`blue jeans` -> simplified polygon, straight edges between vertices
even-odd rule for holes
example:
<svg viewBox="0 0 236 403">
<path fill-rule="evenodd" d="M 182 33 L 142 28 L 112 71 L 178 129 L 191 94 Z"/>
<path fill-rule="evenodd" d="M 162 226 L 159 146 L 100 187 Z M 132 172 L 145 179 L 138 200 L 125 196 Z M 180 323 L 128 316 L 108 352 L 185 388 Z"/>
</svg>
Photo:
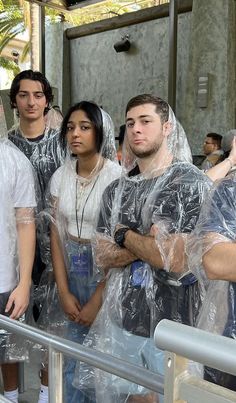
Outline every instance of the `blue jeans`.
<svg viewBox="0 0 236 403">
<path fill-rule="evenodd" d="M 66 244 L 66 249 L 69 261 L 69 266 L 68 279 L 70 292 L 79 300 L 81 306 L 86 304 L 96 289 L 97 283 L 93 276 L 93 262 L 91 244 L 82 244 L 71 240 Z M 65 358 L 64 365 L 64 401 L 67 403 L 91 403 L 95 402 L 95 392 L 93 391 L 85 393 L 72 386 L 75 370 L 76 360 L 69 358 Z M 70 320 L 68 324 L 66 338 L 77 343 L 82 344 L 89 330 L 89 327 L 78 324 Z"/>
</svg>

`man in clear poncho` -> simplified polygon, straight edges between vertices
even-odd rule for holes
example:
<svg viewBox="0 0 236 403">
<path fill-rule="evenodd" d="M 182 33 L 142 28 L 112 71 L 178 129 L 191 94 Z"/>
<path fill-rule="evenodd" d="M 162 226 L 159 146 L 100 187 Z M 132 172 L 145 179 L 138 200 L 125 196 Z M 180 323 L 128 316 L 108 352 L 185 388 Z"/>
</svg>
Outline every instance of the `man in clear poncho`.
<svg viewBox="0 0 236 403">
<path fill-rule="evenodd" d="M 197 326 L 201 329 L 235 339 L 236 335 L 236 273 L 235 269 L 236 253 L 236 173 L 234 169 L 222 180 L 216 183 L 209 196 L 204 203 L 197 225 L 188 242 L 187 250 L 192 270 L 196 275 L 202 287 L 204 298 L 202 308 L 198 320 Z M 236 391 L 236 377 L 211 368 L 204 367 L 204 378 L 209 381 Z"/>
<path fill-rule="evenodd" d="M 46 77 L 40 72 L 30 70 L 26 70 L 19 73 L 13 80 L 10 91 L 10 103 L 12 108 L 16 110 L 19 117 L 19 121 L 8 133 L 8 137 L 25 155 L 29 159 L 35 170 L 37 182 L 37 206 L 39 212 L 45 207 L 45 192 L 49 181 L 52 175 L 55 171 L 64 161 L 64 154 L 60 146 L 59 139 L 60 128 L 53 129 L 45 124 L 45 116 L 49 109 L 53 98 L 52 89 Z M 35 285 L 39 284 L 41 275 L 46 265 L 50 263 L 50 258 L 49 237 L 46 236 L 47 228 L 37 228 L 37 245 L 33 273 L 33 280 Z"/>
<path fill-rule="evenodd" d="M 144 94 L 129 100 L 126 111 L 126 133 L 123 151 L 123 163 L 124 169 L 122 177 L 108 186 L 103 195 L 95 243 L 95 254 L 97 266 L 107 272 L 107 282 L 103 305 L 86 339 L 85 344 L 154 371 L 163 373 L 163 353 L 154 347 L 153 336 L 155 327 L 161 319 L 166 318 L 194 326 L 196 318 L 201 302 L 201 298 L 196 278 L 189 272 L 185 259 L 184 247 L 187 234 L 193 230 L 199 214 L 201 204 L 209 185 L 207 177 L 190 163 L 191 157 L 189 146 L 184 132 L 167 103 L 158 97 Z M 98 370 L 92 370 L 83 365 L 78 366 L 78 374 L 73 383 L 81 388 L 91 382 L 96 384 L 96 396 L 98 402 L 134 402 L 138 401 L 158 402 L 158 397 L 141 387 Z"/>
<path fill-rule="evenodd" d="M 1 237 L 0 248 L 0 313 L 13 319 L 19 319 L 25 312 L 29 303 L 31 282 L 31 275 L 34 257 L 35 247 L 35 234 L 34 211 L 36 205 L 34 187 L 34 180 L 32 168 L 24 155 L 10 142 L 4 138 L 0 140 L 0 233 Z M 4 395 L 14 403 L 18 403 L 18 366 L 14 362 L 15 356 L 11 356 L 12 353 L 11 348 L 18 354 L 18 345 L 12 345 L 12 340 L 8 333 L 1 331 L 0 338 L 0 364 L 2 369 L 4 388 Z"/>
</svg>

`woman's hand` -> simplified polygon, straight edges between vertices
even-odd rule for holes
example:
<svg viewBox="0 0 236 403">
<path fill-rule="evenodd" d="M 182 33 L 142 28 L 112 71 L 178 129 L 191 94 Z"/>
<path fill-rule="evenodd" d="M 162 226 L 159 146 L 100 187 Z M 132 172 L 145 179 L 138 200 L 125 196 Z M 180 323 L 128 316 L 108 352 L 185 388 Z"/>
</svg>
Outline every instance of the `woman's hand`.
<svg viewBox="0 0 236 403">
<path fill-rule="evenodd" d="M 100 308 L 96 302 L 92 299 L 90 299 L 82 308 L 79 314 L 79 318 L 76 319 L 76 322 L 82 325 L 86 326 L 90 326 L 93 322 L 95 319 Z"/>
<path fill-rule="evenodd" d="M 63 309 L 65 313 L 71 321 L 75 321 L 79 316 L 81 310 L 81 306 L 79 301 L 72 293 L 68 292 L 69 293 L 63 293 L 63 295 L 60 295 L 60 299 L 62 306 Z"/>
</svg>

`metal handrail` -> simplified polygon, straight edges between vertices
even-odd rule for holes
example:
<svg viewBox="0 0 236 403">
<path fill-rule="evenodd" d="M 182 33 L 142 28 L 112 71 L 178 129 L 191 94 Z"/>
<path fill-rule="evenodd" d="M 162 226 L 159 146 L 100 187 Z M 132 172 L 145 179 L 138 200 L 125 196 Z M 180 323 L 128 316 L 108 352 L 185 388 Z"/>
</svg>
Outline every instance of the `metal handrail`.
<svg viewBox="0 0 236 403">
<path fill-rule="evenodd" d="M 49 380 L 50 378 L 51 363 L 61 359 L 55 353 L 59 352 L 100 369 L 118 376 L 127 380 L 135 383 L 160 394 L 164 395 L 164 377 L 148 370 L 102 352 L 86 347 L 74 342 L 66 340 L 57 336 L 49 334 L 44 331 L 34 328 L 30 326 L 8 318 L 0 314 L 0 327 L 34 341 L 49 347 Z M 58 379 L 54 373 L 53 380 Z M 61 402 L 61 400 L 54 400 L 56 401 Z M 54 385 L 50 385 L 51 388 Z"/>
<path fill-rule="evenodd" d="M 195 328 L 168 320 L 164 318 L 156 327 L 154 335 L 154 341 L 156 346 L 162 350 L 174 352 L 176 354 L 207 366 L 208 366 L 236 376 L 236 356 L 233 352 L 236 346 L 235 340 L 222 336 L 214 334 Z"/>
</svg>

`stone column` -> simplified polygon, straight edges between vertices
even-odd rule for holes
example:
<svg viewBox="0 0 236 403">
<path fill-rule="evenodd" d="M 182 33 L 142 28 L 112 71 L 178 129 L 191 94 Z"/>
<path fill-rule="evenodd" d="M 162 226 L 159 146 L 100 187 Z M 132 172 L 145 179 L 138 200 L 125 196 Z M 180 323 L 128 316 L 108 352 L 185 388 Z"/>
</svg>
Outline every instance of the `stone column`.
<svg viewBox="0 0 236 403">
<path fill-rule="evenodd" d="M 193 0 L 192 19 L 192 23 L 189 52 L 189 64 L 186 87 L 185 103 L 184 115 L 182 121 L 190 142 L 193 154 L 202 154 L 202 143 L 206 133 L 212 131 L 223 134 L 228 130 L 235 127 L 235 107 L 236 101 L 235 68 L 236 63 L 235 52 L 236 45 L 235 26 L 235 0 Z M 206 108 L 197 106 L 198 90 L 198 77 L 206 75 L 209 77 L 209 90 L 207 104 Z"/>
</svg>

